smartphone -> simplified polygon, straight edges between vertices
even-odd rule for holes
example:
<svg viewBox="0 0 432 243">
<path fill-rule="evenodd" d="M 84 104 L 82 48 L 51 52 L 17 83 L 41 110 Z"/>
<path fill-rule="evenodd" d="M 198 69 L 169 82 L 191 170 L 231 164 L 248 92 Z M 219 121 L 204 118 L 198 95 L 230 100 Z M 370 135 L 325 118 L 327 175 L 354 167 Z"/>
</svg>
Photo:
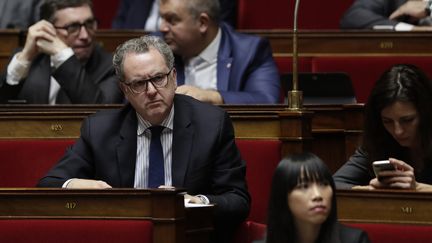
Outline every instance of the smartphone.
<svg viewBox="0 0 432 243">
<path fill-rule="evenodd" d="M 382 178 L 382 176 L 379 176 L 379 173 L 382 171 L 394 170 L 396 169 L 393 164 L 390 163 L 389 160 L 383 160 L 379 161 L 374 161 L 372 164 L 374 173 L 378 180 L 381 180 Z"/>
</svg>

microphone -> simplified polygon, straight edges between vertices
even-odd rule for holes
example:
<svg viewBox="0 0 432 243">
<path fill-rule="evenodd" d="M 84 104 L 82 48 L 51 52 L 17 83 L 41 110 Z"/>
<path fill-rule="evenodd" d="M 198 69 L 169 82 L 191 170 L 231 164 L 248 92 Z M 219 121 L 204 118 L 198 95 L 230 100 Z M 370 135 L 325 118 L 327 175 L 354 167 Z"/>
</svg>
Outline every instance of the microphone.
<svg viewBox="0 0 432 243">
<path fill-rule="evenodd" d="M 293 87 L 291 91 L 288 91 L 288 108 L 291 110 L 298 110 L 302 108 L 303 104 L 303 92 L 299 90 L 298 85 L 298 47 L 297 43 L 298 39 L 297 35 L 298 33 L 297 29 L 298 9 L 300 0 L 296 0 L 295 3 L 294 14 L 293 37 L 293 54 L 292 61 L 293 65 L 292 76 L 293 74 L 292 81 Z"/>
</svg>

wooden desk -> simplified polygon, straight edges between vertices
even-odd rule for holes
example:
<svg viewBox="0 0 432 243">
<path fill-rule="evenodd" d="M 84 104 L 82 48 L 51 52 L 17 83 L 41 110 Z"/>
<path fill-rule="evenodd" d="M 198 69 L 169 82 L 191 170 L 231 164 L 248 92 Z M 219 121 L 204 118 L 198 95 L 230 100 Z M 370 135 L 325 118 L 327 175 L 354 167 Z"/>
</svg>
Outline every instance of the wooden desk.
<svg viewBox="0 0 432 243">
<path fill-rule="evenodd" d="M 327 162 L 332 171 L 337 170 L 355 150 L 361 137 L 363 104 L 353 105 L 324 105 L 306 106 L 309 112 L 307 116 L 311 121 L 312 132 L 308 132 L 308 127 L 302 127 L 294 119 L 299 113 L 288 111 L 285 105 L 223 105 L 232 119 L 237 139 L 246 139 L 259 140 L 272 139 L 281 140 L 283 144 L 282 155 L 301 149 L 306 149 L 314 152 Z M 2 105 L 0 109 L 0 139 L 66 139 L 79 137 L 81 122 L 87 116 L 101 109 L 119 108 L 121 105 L 74 105 L 59 105 L 55 106 L 43 105 Z M 303 143 L 309 143 L 310 147 L 305 148 Z"/>
<path fill-rule="evenodd" d="M 177 189 L 126 189 L 92 190 L 50 189 L 4 189 L 0 190 L 0 219 L 30 219 L 34 218 L 43 219 L 134 219 L 151 220 L 154 226 L 153 237 L 155 243 L 208 242 L 209 233 L 213 230 L 212 221 L 213 206 L 197 208 L 184 208 L 183 190 Z"/>
<path fill-rule="evenodd" d="M 0 49 L 0 72 L 3 72 L 4 67 L 6 66 L 9 61 L 10 58 L 13 51 L 21 45 L 20 37 L 21 33 L 19 30 L 0 30 L 0 44 L 1 42 Z"/>
<path fill-rule="evenodd" d="M 299 55 L 307 57 L 320 56 L 409 56 L 428 56 L 432 55 L 432 46 L 429 44 L 432 37 L 432 32 L 383 32 L 363 30 L 351 31 L 329 30 L 301 30 L 298 35 L 298 47 Z M 292 30 L 238 30 L 241 32 L 249 34 L 262 36 L 269 40 L 275 57 L 292 57 Z M 105 30 L 98 30 L 96 34 L 96 41 L 109 51 L 113 52 L 118 45 L 129 39 L 141 36 L 147 33 L 143 31 L 131 30 Z M 3 70 L 8 61 L 13 50 L 19 46 L 23 46 L 26 33 L 15 30 L 0 30 L 0 40 L 2 44 L 0 48 L 0 69 Z"/>
<path fill-rule="evenodd" d="M 413 224 L 432 224 L 432 193 L 397 190 L 358 191 L 354 190 L 338 190 L 337 195 L 338 217 L 341 222 L 350 223 L 390 223 Z"/>
<path fill-rule="evenodd" d="M 298 38 L 298 51 L 300 56 L 372 56 L 402 56 L 406 55 L 421 56 L 428 56 L 432 55 L 432 47 L 429 42 L 432 37 L 432 32 L 385 32 L 363 30 L 351 31 L 329 30 L 308 30 L 299 31 Z M 292 31 L 288 30 L 248 30 L 243 32 L 266 37 L 270 42 L 275 56 L 292 56 Z"/>
<path fill-rule="evenodd" d="M 368 56 L 372 55 L 379 56 L 402 56 L 406 55 L 423 56 L 428 56 L 432 55 L 432 46 L 429 44 L 432 37 L 432 32 L 386 32 L 370 31 L 366 30 L 362 31 L 318 30 L 305 30 L 298 33 L 298 51 L 300 56 L 341 56 L 346 55 L 353 56 Z M 273 50 L 274 56 L 292 56 L 292 30 L 238 30 L 241 32 L 264 37 L 269 40 Z M 114 51 L 117 46 L 126 40 L 144 35 L 145 31 L 138 31 L 98 30 L 97 35 L 97 39 L 108 51 Z"/>
</svg>

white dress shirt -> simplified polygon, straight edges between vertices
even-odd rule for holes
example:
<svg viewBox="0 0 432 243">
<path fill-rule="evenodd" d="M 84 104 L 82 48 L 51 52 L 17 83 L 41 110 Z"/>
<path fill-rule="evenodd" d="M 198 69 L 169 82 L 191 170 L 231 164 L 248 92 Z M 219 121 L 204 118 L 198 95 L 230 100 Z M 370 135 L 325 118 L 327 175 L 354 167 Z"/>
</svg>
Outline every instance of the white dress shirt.
<svg viewBox="0 0 432 243">
<path fill-rule="evenodd" d="M 153 3 L 144 27 L 144 30 L 150 32 L 154 32 L 159 31 L 160 22 L 159 9 L 159 0 L 155 0 Z"/>
<path fill-rule="evenodd" d="M 148 186 L 149 153 L 150 150 L 151 134 L 150 130 L 148 128 L 153 125 L 151 123 L 145 120 L 137 113 L 138 122 L 137 135 L 137 144 L 135 174 L 134 184 L 134 188 L 147 188 Z M 161 132 L 161 142 L 163 150 L 164 160 L 164 173 L 165 183 L 164 185 L 168 186 L 172 186 L 172 149 L 173 129 L 174 107 L 173 106 L 167 118 L 162 122 L 161 126 L 167 127 Z"/>
<path fill-rule="evenodd" d="M 202 89 L 209 90 L 217 90 L 217 62 L 218 52 L 221 40 L 221 32 L 220 27 L 214 40 L 197 56 L 191 59 L 185 63 L 185 84 L 197 87 Z"/>
<path fill-rule="evenodd" d="M 18 85 L 23 79 L 27 77 L 31 64 L 31 62 L 23 61 L 17 59 L 17 54 L 15 54 L 12 59 L 7 68 L 7 72 L 6 81 L 9 85 Z M 66 48 L 61 51 L 55 55 L 50 56 L 50 64 L 52 68 L 56 69 L 61 65 L 74 54 L 73 50 L 70 48 Z M 56 104 L 56 98 L 60 88 L 60 86 L 56 80 L 51 76 L 50 82 L 49 99 L 49 104 Z"/>
</svg>

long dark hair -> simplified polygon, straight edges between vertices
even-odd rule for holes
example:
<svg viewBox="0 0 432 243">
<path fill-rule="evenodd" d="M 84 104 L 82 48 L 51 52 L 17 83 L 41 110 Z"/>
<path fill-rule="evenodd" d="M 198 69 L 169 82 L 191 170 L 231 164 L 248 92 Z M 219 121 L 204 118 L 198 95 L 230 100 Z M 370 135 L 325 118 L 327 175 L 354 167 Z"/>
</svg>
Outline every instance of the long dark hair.
<svg viewBox="0 0 432 243">
<path fill-rule="evenodd" d="M 407 102 L 411 102 L 418 112 L 419 118 L 419 133 L 421 137 L 421 147 L 425 156 L 424 161 L 431 161 L 432 157 L 432 111 L 431 107 L 432 103 L 432 82 L 423 71 L 414 65 L 398 64 L 386 71 L 375 84 L 365 106 L 364 120 L 364 130 L 362 147 L 368 154 L 370 161 L 385 159 L 392 157 L 397 157 L 401 159 L 407 159 L 407 148 L 402 147 L 385 128 L 382 122 L 381 115 L 381 110 L 397 101 Z"/>
<path fill-rule="evenodd" d="M 336 204 L 335 187 L 331 172 L 321 159 L 315 155 L 307 152 L 308 153 L 293 154 L 281 160 L 276 169 L 273 175 L 269 202 L 268 215 L 266 243 L 279 243 L 294 242 L 298 237 L 297 231 L 294 224 L 294 217 L 288 206 L 288 194 L 299 184 L 300 180 L 307 182 L 328 182 L 333 191 L 331 210 L 329 215 L 325 222 L 322 224 L 317 242 L 327 242 L 335 243 L 340 242 L 338 235 L 337 212 Z"/>
</svg>

